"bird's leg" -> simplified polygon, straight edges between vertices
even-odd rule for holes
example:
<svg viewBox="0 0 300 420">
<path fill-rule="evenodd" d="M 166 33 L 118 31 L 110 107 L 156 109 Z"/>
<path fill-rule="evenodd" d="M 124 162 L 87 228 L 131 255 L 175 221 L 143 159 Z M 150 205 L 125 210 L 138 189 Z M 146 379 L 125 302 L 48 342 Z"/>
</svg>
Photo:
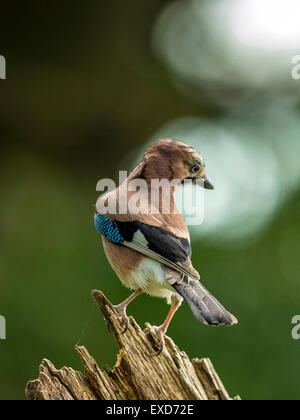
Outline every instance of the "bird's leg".
<svg viewBox="0 0 300 420">
<path fill-rule="evenodd" d="M 137 291 L 132 294 L 132 295 L 119 305 L 113 307 L 117 310 L 117 311 L 124 321 L 125 325 L 125 328 L 123 332 L 121 333 L 123 334 L 128 330 L 129 324 L 129 319 L 126 313 L 126 309 L 129 303 L 130 303 L 138 296 L 143 292 L 142 289 L 138 289 Z"/>
<path fill-rule="evenodd" d="M 160 348 L 158 354 L 157 352 L 157 356 L 161 354 L 164 348 L 165 344 L 165 340 L 164 338 L 170 323 L 176 312 L 179 308 L 181 306 L 182 302 L 183 299 L 181 298 L 176 297 L 176 299 L 174 303 L 172 301 L 172 305 L 168 314 L 163 324 L 159 327 L 155 327 L 157 336 L 159 341 L 159 344 Z"/>
</svg>

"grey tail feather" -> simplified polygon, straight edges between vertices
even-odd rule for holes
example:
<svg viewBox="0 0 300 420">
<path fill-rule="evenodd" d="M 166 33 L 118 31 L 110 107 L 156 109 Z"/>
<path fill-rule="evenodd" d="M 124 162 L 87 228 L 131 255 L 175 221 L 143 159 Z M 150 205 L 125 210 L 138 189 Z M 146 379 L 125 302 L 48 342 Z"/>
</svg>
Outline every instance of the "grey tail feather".
<svg viewBox="0 0 300 420">
<path fill-rule="evenodd" d="M 189 279 L 185 276 L 184 282 L 177 282 L 172 285 L 175 289 L 185 300 L 187 302 L 196 318 L 201 322 L 207 325 L 213 325 L 217 326 L 226 325 L 233 325 L 238 323 L 237 319 L 224 308 L 202 285 L 199 281 Z"/>
</svg>

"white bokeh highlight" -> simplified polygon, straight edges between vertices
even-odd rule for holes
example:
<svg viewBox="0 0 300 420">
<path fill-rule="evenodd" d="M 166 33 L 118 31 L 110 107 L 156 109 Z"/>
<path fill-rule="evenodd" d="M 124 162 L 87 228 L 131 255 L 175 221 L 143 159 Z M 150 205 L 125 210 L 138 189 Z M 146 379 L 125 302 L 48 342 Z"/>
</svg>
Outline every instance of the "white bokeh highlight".
<svg viewBox="0 0 300 420">
<path fill-rule="evenodd" d="M 165 8 L 159 16 L 153 28 L 152 45 L 155 53 L 174 75 L 174 81 L 179 91 L 201 103 L 204 97 L 210 99 L 212 103 L 230 107 L 256 95 L 272 96 L 277 95 L 299 101 L 300 86 L 291 75 L 293 65 L 291 59 L 300 54 L 300 27 L 298 23 L 300 15 L 300 2 L 295 0 L 201 0 L 176 1 Z"/>
</svg>

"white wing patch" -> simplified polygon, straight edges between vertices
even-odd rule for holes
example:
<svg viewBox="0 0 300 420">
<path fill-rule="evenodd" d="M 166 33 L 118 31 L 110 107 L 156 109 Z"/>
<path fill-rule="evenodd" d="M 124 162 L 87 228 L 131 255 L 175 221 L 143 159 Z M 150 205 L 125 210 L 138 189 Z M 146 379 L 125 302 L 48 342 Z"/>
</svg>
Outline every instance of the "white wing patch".
<svg viewBox="0 0 300 420">
<path fill-rule="evenodd" d="M 133 237 L 133 241 L 140 244 L 146 246 L 147 248 L 149 244 L 142 232 L 139 230 L 137 230 L 134 235 Z"/>
</svg>

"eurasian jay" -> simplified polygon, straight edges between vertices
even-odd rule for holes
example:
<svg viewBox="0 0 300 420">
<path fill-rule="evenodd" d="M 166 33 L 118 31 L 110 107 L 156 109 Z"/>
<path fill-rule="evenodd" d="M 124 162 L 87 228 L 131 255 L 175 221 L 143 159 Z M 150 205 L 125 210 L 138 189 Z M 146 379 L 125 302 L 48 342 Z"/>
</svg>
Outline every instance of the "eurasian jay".
<svg viewBox="0 0 300 420">
<path fill-rule="evenodd" d="M 215 189 L 206 177 L 203 157 L 195 149 L 180 141 L 168 139 L 163 139 L 147 150 L 142 161 L 117 189 L 99 198 L 96 205 L 95 222 L 96 229 L 102 234 L 103 245 L 108 260 L 122 283 L 135 292 L 121 304 L 115 307 L 124 321 L 126 332 L 129 322 L 126 312 L 127 305 L 136 297 L 144 292 L 152 296 L 166 298 L 171 307 L 165 322 L 160 327 L 156 327 L 161 352 L 164 347 L 164 336 L 172 318 L 184 299 L 188 304 L 197 319 L 207 325 L 232 325 L 238 323 L 237 319 L 224 308 L 202 285 L 199 280 L 200 276 L 193 266 L 191 260 L 191 249 L 189 232 L 182 215 L 178 212 L 173 195 L 177 184 L 183 183 L 187 179 L 195 180 L 199 179 L 203 180 L 203 186 L 207 189 Z M 160 180 L 176 181 L 166 194 L 160 188 L 157 202 L 153 203 L 152 179 Z M 132 212 L 128 203 L 135 192 L 130 186 L 134 181 L 138 184 L 139 180 L 143 180 L 139 192 L 138 211 Z M 168 199 L 170 211 L 166 214 L 162 211 L 164 199 Z M 108 202 L 117 202 L 114 210 L 109 209 Z"/>
</svg>

